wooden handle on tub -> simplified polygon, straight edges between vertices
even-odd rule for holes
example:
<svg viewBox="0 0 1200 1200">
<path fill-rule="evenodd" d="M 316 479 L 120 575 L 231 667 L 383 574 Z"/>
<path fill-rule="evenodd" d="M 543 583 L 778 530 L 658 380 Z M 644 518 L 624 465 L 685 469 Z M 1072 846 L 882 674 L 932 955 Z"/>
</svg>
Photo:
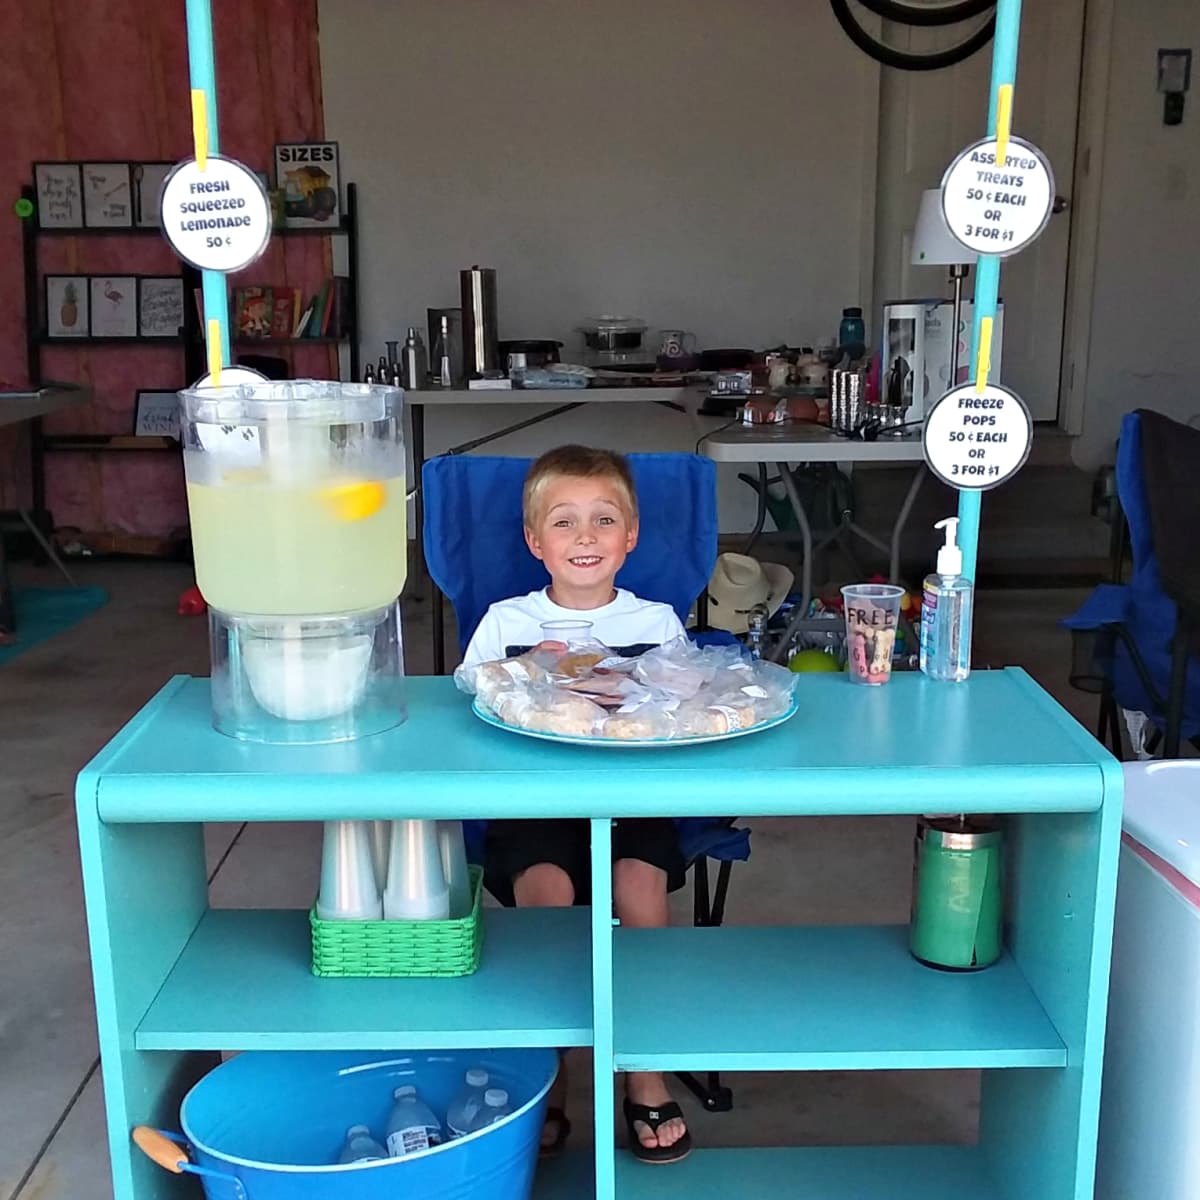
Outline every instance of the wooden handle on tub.
<svg viewBox="0 0 1200 1200">
<path fill-rule="evenodd" d="M 142 1152 L 160 1167 L 177 1174 L 183 1174 L 183 1164 L 188 1162 L 187 1154 L 177 1145 L 157 1130 L 146 1126 L 136 1126 L 132 1133 L 132 1139 Z"/>
</svg>

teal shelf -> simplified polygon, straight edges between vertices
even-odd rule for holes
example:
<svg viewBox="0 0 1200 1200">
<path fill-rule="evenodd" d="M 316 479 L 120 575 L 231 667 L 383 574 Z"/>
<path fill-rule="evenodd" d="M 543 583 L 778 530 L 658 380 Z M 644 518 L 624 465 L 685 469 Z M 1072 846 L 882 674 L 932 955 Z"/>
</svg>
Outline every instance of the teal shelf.
<svg viewBox="0 0 1200 1200">
<path fill-rule="evenodd" d="M 618 930 L 614 940 L 614 1057 L 616 1070 L 765 1071 L 999 1068 L 1052 1068 L 1067 1066 L 1066 1047 L 1013 960 L 1008 955 L 988 971 L 972 974 L 939 972 L 918 964 L 907 952 L 907 927 L 829 927 Z M 651 980 L 671 979 L 672 1003 L 656 1006 L 642 1003 Z"/>
<path fill-rule="evenodd" d="M 541 911 L 487 909 L 483 959 L 476 974 L 458 979 L 322 979 L 312 976 L 308 914 L 298 911 L 217 909 L 206 912 L 135 1032 L 134 1045 L 140 1050 L 369 1049 L 401 1045 L 410 1049 L 590 1045 L 592 1038 L 589 909 L 579 908 Z"/>
<path fill-rule="evenodd" d="M 685 1161 L 660 1169 L 640 1163 L 621 1150 L 616 1157 L 616 1200 L 793 1200 L 1001 1200 L 1003 1193 L 988 1182 L 983 1153 L 975 1146 L 929 1146 L 864 1146 L 695 1150 Z M 582 1200 L 592 1194 L 593 1172 L 590 1154 L 574 1151 L 553 1162 L 539 1164 L 532 1200 Z"/>
<path fill-rule="evenodd" d="M 646 750 L 555 745 L 489 727 L 470 713 L 469 700 L 448 677 L 409 677 L 409 720 L 397 729 L 356 742 L 321 746 L 264 746 L 238 742 L 212 730 L 208 680 L 177 677 L 133 720 L 125 736 L 101 753 L 80 778 L 81 794 L 93 778 L 92 802 L 105 823 L 413 817 L 607 817 L 727 815 L 732 801 L 741 815 L 857 815 L 908 812 L 1073 812 L 1097 810 L 1104 794 L 1103 771 L 1110 760 L 1104 751 L 1020 670 L 978 671 L 962 686 L 939 685 L 916 673 L 898 674 L 886 688 L 855 688 L 840 675 L 801 676 L 798 714 L 785 725 L 750 738 L 701 746 Z"/>
<path fill-rule="evenodd" d="M 697 1200 L 698 1196 L 727 1200 L 931 1200 L 1000 1200 L 1002 1194 L 989 1183 L 983 1156 L 976 1147 L 946 1146 L 850 1146 L 842 1147 L 761 1148 L 694 1151 L 685 1161 L 662 1169 L 647 1166 L 620 1152 L 616 1164 L 616 1195 L 619 1200 Z"/>
</svg>

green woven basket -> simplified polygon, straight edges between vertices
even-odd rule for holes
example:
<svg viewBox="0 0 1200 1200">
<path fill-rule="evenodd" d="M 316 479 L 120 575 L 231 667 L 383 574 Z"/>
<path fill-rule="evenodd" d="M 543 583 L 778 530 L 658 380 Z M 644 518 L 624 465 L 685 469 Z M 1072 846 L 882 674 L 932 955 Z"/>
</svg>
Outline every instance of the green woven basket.
<svg viewBox="0 0 1200 1200">
<path fill-rule="evenodd" d="M 471 866 L 473 905 L 469 916 L 441 921 L 344 921 L 319 919 L 314 908 L 310 913 L 314 974 L 323 977 L 451 977 L 469 975 L 477 970 L 481 955 L 483 924 L 481 908 L 482 870 Z"/>
</svg>

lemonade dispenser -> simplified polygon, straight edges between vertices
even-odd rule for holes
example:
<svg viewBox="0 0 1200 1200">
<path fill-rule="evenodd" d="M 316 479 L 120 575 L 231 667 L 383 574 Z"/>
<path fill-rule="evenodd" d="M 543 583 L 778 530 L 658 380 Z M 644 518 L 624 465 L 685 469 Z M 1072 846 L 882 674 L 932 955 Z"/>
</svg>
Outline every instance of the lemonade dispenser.
<svg viewBox="0 0 1200 1200">
<path fill-rule="evenodd" d="M 209 607 L 213 722 L 218 731 L 250 742 L 313 743 L 349 740 L 396 726 L 405 719 L 400 593 L 406 578 L 407 535 L 401 389 L 320 381 L 265 382 L 241 386 L 200 388 L 181 392 L 185 473 L 197 583 Z"/>
</svg>

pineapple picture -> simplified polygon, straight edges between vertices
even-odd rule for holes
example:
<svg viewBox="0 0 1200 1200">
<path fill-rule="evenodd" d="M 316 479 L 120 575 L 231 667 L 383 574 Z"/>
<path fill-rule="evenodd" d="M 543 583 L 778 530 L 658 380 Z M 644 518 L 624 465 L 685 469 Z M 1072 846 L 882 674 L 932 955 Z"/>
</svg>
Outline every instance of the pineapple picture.
<svg viewBox="0 0 1200 1200">
<path fill-rule="evenodd" d="M 46 334 L 52 338 L 64 338 L 87 339 L 90 334 L 90 315 L 91 309 L 88 278 L 83 276 L 46 275 L 45 280 L 46 289 L 45 298 Z"/>
<path fill-rule="evenodd" d="M 64 329 L 73 329 L 76 325 L 78 318 L 78 296 L 74 283 L 68 282 L 64 287 L 63 300 L 60 310 L 60 322 Z"/>
</svg>

